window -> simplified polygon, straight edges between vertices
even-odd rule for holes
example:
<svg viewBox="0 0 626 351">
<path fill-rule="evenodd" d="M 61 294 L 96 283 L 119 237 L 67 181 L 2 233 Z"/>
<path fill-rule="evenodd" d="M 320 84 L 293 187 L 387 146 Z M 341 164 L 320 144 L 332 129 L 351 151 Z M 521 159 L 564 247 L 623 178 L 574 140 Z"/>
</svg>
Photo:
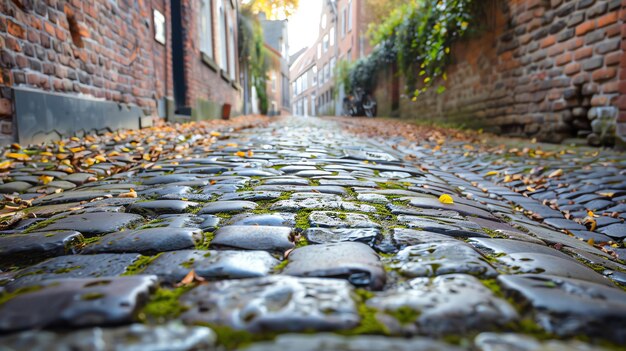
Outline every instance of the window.
<svg viewBox="0 0 626 351">
<path fill-rule="evenodd" d="M 317 86 L 318 78 L 317 71 L 317 67 L 315 66 L 311 68 L 312 76 L 312 86 Z"/>
<path fill-rule="evenodd" d="M 329 37 L 327 33 L 323 38 L 323 50 L 324 54 L 328 49 L 329 45 Z"/>
<path fill-rule="evenodd" d="M 230 77 L 233 81 L 234 80 L 236 79 L 236 75 L 235 54 L 235 35 L 233 26 L 230 23 L 229 28 L 229 38 L 228 49 L 229 69 Z"/>
<path fill-rule="evenodd" d="M 347 52 L 346 59 L 349 64 L 352 60 L 352 53 L 350 48 Z"/>
<path fill-rule="evenodd" d="M 317 46 L 317 59 L 320 59 L 321 57 L 321 43 L 318 43 Z"/>
<path fill-rule="evenodd" d="M 273 70 L 271 73 L 271 83 L 272 91 L 276 91 L 276 74 Z"/>
<path fill-rule="evenodd" d="M 333 27 L 331 27 L 330 32 L 330 46 L 333 46 L 335 43 L 335 28 Z"/>
<path fill-rule="evenodd" d="M 348 4 L 348 31 L 351 31 L 352 29 L 352 0 L 350 0 Z"/>
<path fill-rule="evenodd" d="M 326 28 L 327 18 L 326 14 L 323 14 L 321 20 L 321 25 L 322 29 L 325 29 Z"/>
<path fill-rule="evenodd" d="M 226 35 L 227 37 L 226 26 L 226 15 L 223 0 L 218 0 L 219 25 L 219 29 L 220 59 L 219 65 L 224 71 L 228 70 L 227 51 L 227 42 Z"/>
<path fill-rule="evenodd" d="M 342 31 L 342 37 L 346 37 L 345 36 L 347 32 L 347 9 L 344 7 L 342 11 L 342 21 L 341 25 Z"/>
<path fill-rule="evenodd" d="M 292 83 L 293 96 L 297 96 L 297 83 L 295 82 Z"/>
<path fill-rule="evenodd" d="M 212 59 L 214 59 L 213 45 L 212 20 L 212 0 L 201 0 L 200 21 L 200 48 L 202 52 Z"/>
<path fill-rule="evenodd" d="M 328 64 L 325 64 L 324 67 L 324 71 L 325 81 L 328 81 L 330 78 L 330 68 Z"/>
<path fill-rule="evenodd" d="M 320 85 L 324 84 L 323 69 L 322 69 L 318 71 L 318 82 Z"/>
<path fill-rule="evenodd" d="M 336 59 L 337 58 L 333 57 L 330 62 L 330 70 L 331 74 L 333 74 L 334 75 L 336 63 Z"/>
</svg>

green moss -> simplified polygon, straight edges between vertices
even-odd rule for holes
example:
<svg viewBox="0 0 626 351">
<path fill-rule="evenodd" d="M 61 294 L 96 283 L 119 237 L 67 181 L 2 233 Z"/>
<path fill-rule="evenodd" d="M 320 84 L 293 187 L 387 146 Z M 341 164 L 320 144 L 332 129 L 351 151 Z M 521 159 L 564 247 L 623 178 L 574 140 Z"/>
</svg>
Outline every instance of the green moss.
<svg viewBox="0 0 626 351">
<path fill-rule="evenodd" d="M 311 211 L 305 211 L 301 210 L 296 214 L 295 221 L 295 227 L 302 230 L 306 230 L 306 229 L 310 228 L 309 216 Z"/>
<path fill-rule="evenodd" d="M 146 256 L 142 255 L 135 261 L 131 265 L 127 267 L 126 271 L 121 275 L 127 276 L 139 274 L 153 261 L 163 253 L 160 253 L 153 256 Z"/>
<path fill-rule="evenodd" d="M 42 221 L 38 222 L 30 227 L 23 231 L 24 234 L 30 233 L 46 227 L 54 223 L 60 219 L 65 217 L 61 217 L 57 218 L 52 218 Z"/>
<path fill-rule="evenodd" d="M 391 189 L 402 190 L 406 190 L 406 186 L 403 185 L 397 182 L 392 181 L 388 181 L 386 182 L 377 182 L 378 187 L 381 189 Z"/>
<path fill-rule="evenodd" d="M 195 260 L 193 257 L 188 260 L 180 264 L 180 266 L 181 266 L 188 269 L 192 268 L 195 261 Z"/>
<path fill-rule="evenodd" d="M 421 314 L 420 311 L 417 311 L 407 306 L 403 306 L 391 311 L 386 309 L 385 313 L 395 318 L 401 325 L 405 325 L 413 323 L 418 319 Z"/>
<path fill-rule="evenodd" d="M 372 292 L 362 289 L 355 289 L 355 301 L 357 305 L 357 309 L 361 319 L 359 326 L 350 330 L 338 332 L 339 334 L 348 335 L 375 334 L 382 335 L 389 335 L 390 333 L 387 327 L 380 322 L 376 317 L 377 311 L 374 307 L 367 306 L 366 301 L 374 296 Z"/>
<path fill-rule="evenodd" d="M 276 272 L 280 272 L 286 267 L 289 262 L 287 259 L 285 259 L 275 266 L 274 266 L 273 270 Z"/>
<path fill-rule="evenodd" d="M 208 250 L 212 240 L 214 239 L 215 235 L 213 232 L 207 232 L 203 233 L 203 240 L 200 242 L 196 243 L 195 248 L 198 250 Z"/>
<path fill-rule="evenodd" d="M 309 182 L 310 186 L 320 186 L 320 183 L 318 179 L 309 179 Z"/>
<path fill-rule="evenodd" d="M 4 305 L 3 304 L 19 295 L 37 291 L 41 290 L 43 288 L 40 286 L 27 286 L 29 287 L 25 287 L 17 289 L 11 292 L 4 292 L 0 293 L 0 305 Z"/>
<path fill-rule="evenodd" d="M 59 274 L 68 273 L 74 270 L 79 269 L 84 267 L 80 266 L 73 266 L 71 267 L 67 267 L 58 269 L 54 271 L 55 274 Z"/>
<path fill-rule="evenodd" d="M 143 308 L 139 314 L 139 319 L 143 321 L 150 320 L 155 320 L 158 322 L 163 322 L 169 319 L 177 317 L 188 309 L 188 307 L 181 304 L 179 300 L 180 296 L 192 289 L 196 285 L 194 284 L 179 287 L 172 289 L 159 288 L 151 295 L 147 304 Z"/>
<path fill-rule="evenodd" d="M 80 296 L 81 300 L 94 300 L 99 299 L 105 296 L 105 294 L 96 292 L 92 292 L 90 293 L 86 293 Z"/>
<path fill-rule="evenodd" d="M 237 350 L 243 348 L 255 342 L 266 341 L 273 340 L 279 333 L 251 333 L 247 331 L 234 329 L 230 327 L 222 325 L 218 325 L 210 323 L 202 323 L 200 322 L 195 325 L 204 326 L 210 328 L 214 331 L 217 337 L 217 343 L 225 349 L 228 350 Z"/>
<path fill-rule="evenodd" d="M 501 288 L 496 279 L 485 279 L 480 281 L 489 289 L 498 297 L 503 298 L 505 297 L 504 293 Z"/>
</svg>

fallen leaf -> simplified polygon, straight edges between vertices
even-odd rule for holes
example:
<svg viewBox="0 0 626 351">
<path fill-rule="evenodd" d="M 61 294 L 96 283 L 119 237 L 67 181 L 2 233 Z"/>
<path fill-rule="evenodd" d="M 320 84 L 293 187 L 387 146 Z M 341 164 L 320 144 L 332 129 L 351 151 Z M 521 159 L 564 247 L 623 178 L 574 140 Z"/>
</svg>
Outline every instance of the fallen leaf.
<svg viewBox="0 0 626 351">
<path fill-rule="evenodd" d="M 239 151 L 235 153 L 235 156 L 241 157 L 245 157 L 246 153 L 242 151 Z"/>
<path fill-rule="evenodd" d="M 137 194 L 134 189 L 131 188 L 129 192 L 120 194 L 119 193 L 118 197 L 123 198 L 137 198 Z"/>
<path fill-rule="evenodd" d="M 552 172 L 548 175 L 548 178 L 552 178 L 561 176 L 563 175 L 563 171 L 562 169 L 558 169 Z"/>
<path fill-rule="evenodd" d="M 451 196 L 447 194 L 443 194 L 439 197 L 439 201 L 444 204 L 454 204 L 454 200 L 453 200 L 452 196 Z"/>
<path fill-rule="evenodd" d="M 38 177 L 41 182 L 45 185 L 51 182 L 54 178 L 53 176 L 42 175 Z"/>
<path fill-rule="evenodd" d="M 218 137 L 222 135 L 221 133 L 216 131 L 212 131 L 211 133 L 210 131 L 210 135 L 214 137 Z"/>
<path fill-rule="evenodd" d="M 253 157 L 254 154 L 252 150 L 249 150 L 247 154 L 249 158 L 250 157 Z"/>
<path fill-rule="evenodd" d="M 486 174 L 486 176 L 490 176 L 497 175 L 500 173 L 497 171 L 488 171 Z"/>
<path fill-rule="evenodd" d="M 13 164 L 13 162 L 8 160 L 0 163 L 0 170 L 5 170 L 10 168 Z"/>
<path fill-rule="evenodd" d="M 178 284 L 176 284 L 177 287 L 190 285 L 196 282 L 202 282 L 206 280 L 202 277 L 196 274 L 195 270 L 191 270 Z"/>
<path fill-rule="evenodd" d="M 30 160 L 30 157 L 28 155 L 19 153 L 8 153 L 6 156 L 6 157 L 22 161 L 26 161 Z"/>
</svg>

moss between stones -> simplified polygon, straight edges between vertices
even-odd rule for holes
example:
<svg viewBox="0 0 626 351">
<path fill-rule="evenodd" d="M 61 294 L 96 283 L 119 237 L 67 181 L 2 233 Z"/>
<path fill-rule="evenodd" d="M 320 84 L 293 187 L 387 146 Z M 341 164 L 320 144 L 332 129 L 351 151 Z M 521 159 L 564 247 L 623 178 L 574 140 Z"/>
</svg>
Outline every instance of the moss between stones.
<svg viewBox="0 0 626 351">
<path fill-rule="evenodd" d="M 135 261 L 131 265 L 127 267 L 125 272 L 121 276 L 127 276 L 140 274 L 148 265 L 163 253 L 160 253 L 153 256 L 146 256 L 142 255 Z"/>
<path fill-rule="evenodd" d="M 247 347 L 248 346 L 255 342 L 268 341 L 274 340 L 279 333 L 273 332 L 257 333 L 253 333 L 243 330 L 237 330 L 227 326 L 222 325 L 218 325 L 211 323 L 197 322 L 195 325 L 211 328 L 215 333 L 217 337 L 217 343 L 225 349 L 228 350 L 235 350 Z"/>
<path fill-rule="evenodd" d="M 54 223 L 60 219 L 65 217 L 61 217 L 57 218 L 53 218 L 47 219 L 43 221 L 38 222 L 23 231 L 23 234 L 27 234 L 46 227 Z"/>
<path fill-rule="evenodd" d="M 280 272 L 286 267 L 289 262 L 286 258 L 285 260 L 282 261 L 273 268 L 274 272 Z"/>
<path fill-rule="evenodd" d="M 142 321 L 155 320 L 158 322 L 164 322 L 169 319 L 175 318 L 177 317 L 188 309 L 188 307 L 181 304 L 179 300 L 180 296 L 187 292 L 195 287 L 195 284 L 191 284 L 171 289 L 159 288 L 151 295 L 147 304 L 143 308 L 137 317 Z"/>
<path fill-rule="evenodd" d="M 360 325 L 352 329 L 338 332 L 339 334 L 346 335 L 377 334 L 375 335 L 389 335 L 390 333 L 387 327 L 379 321 L 376 317 L 378 310 L 372 307 L 366 305 L 366 301 L 374 296 L 372 292 L 362 289 L 355 289 L 355 301 L 357 305 L 357 309 L 361 319 Z"/>
<path fill-rule="evenodd" d="M 8 301 L 22 294 L 38 291 L 42 289 L 42 287 L 40 286 L 27 286 L 29 287 L 25 287 L 17 289 L 11 292 L 4 292 L 0 293 L 0 305 L 2 305 Z"/>
<path fill-rule="evenodd" d="M 213 240 L 215 236 L 214 232 L 206 232 L 204 233 L 203 234 L 203 240 L 195 245 L 196 250 L 208 250 L 212 240 Z"/>
<path fill-rule="evenodd" d="M 295 227 L 303 231 L 309 228 L 310 228 L 309 216 L 312 211 L 308 210 L 301 210 L 296 214 L 295 221 Z"/>
<path fill-rule="evenodd" d="M 394 310 L 385 310 L 385 314 L 389 315 L 395 318 L 401 325 L 405 325 L 413 323 L 418 319 L 422 312 L 415 310 L 408 306 L 401 306 Z"/>
</svg>

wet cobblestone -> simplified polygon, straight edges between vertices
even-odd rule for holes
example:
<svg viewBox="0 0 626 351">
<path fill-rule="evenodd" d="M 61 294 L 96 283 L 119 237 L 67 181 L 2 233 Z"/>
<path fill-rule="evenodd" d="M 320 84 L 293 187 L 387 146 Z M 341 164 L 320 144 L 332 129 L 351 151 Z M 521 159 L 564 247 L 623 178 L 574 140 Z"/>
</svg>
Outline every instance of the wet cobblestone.
<svg viewBox="0 0 626 351">
<path fill-rule="evenodd" d="M 523 156 L 473 152 L 462 141 L 433 142 L 429 147 L 399 138 L 367 138 L 347 132 L 336 120 L 290 118 L 266 126 L 165 141 L 165 147 L 181 147 L 180 156 L 146 161 L 117 157 L 114 161 L 125 166 L 106 166 L 69 174 L 40 162 L 23 163 L 8 172 L 0 189 L 14 203 L 29 202 L 1 224 L 0 246 L 0 350 L 78 350 L 91 343 L 151 349 L 202 350 L 235 349 L 362 350 L 585 350 L 618 349 L 626 343 L 623 325 L 626 320 L 626 267 L 623 262 L 626 212 L 626 162 L 618 153 L 584 151 L 582 155 L 566 153 L 544 162 L 525 164 Z M 540 183 L 515 176 L 528 171 L 533 177 L 545 174 Z M 131 147 L 130 143 L 108 145 L 114 150 Z M 41 174 L 53 176 L 56 180 L 43 184 Z M 454 203 L 439 200 L 446 193 Z"/>
</svg>

